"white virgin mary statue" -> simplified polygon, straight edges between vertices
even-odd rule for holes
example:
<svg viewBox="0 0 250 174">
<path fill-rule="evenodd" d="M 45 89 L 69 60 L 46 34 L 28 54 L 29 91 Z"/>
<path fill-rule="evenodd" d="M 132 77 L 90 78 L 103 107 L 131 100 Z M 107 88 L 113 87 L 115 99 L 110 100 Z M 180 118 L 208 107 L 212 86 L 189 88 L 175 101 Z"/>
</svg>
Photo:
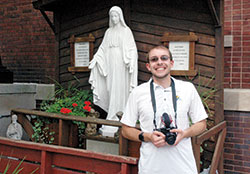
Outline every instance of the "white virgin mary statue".
<svg viewBox="0 0 250 174">
<path fill-rule="evenodd" d="M 109 12 L 109 27 L 106 31 L 102 42 L 95 55 L 90 63 L 89 68 L 91 71 L 89 82 L 93 91 L 94 99 L 94 103 L 100 107 L 108 113 L 106 120 L 119 120 L 115 114 L 119 111 L 123 111 L 125 107 L 129 94 L 133 88 L 137 86 L 137 73 L 138 69 L 137 65 L 138 57 L 137 49 L 132 32 L 126 24 L 124 20 L 123 15 L 121 8 L 117 6 L 113 6 Z M 117 128 L 109 126 L 103 126 L 100 130 L 103 136 L 115 136 L 113 135 L 117 130 Z"/>
</svg>

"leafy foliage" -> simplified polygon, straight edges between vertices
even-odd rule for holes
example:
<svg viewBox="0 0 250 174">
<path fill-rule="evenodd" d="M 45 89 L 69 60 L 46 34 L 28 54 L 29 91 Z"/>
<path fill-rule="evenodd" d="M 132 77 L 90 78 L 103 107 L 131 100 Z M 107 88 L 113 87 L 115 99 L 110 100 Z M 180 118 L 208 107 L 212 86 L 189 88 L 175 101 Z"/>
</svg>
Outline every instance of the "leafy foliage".
<svg viewBox="0 0 250 174">
<path fill-rule="evenodd" d="M 81 116 L 85 117 L 88 112 L 84 109 L 82 109 L 86 106 L 85 101 L 91 101 L 92 103 L 92 96 L 91 91 L 87 90 L 74 90 L 74 92 L 72 93 L 63 93 L 66 95 L 56 97 L 54 101 L 52 103 L 47 101 L 48 102 L 43 102 L 41 106 L 41 110 L 46 112 L 55 113 L 64 113 L 62 109 L 62 108 L 66 108 L 72 110 L 66 115 L 70 115 Z M 76 107 L 75 105 L 76 103 Z"/>
<path fill-rule="evenodd" d="M 198 84 L 196 85 L 195 86 L 203 104 L 209 116 L 212 115 L 212 112 L 210 108 L 210 100 L 214 98 L 215 97 L 217 97 L 216 92 L 220 91 L 219 90 L 218 86 L 212 86 L 213 82 L 215 79 L 215 75 L 214 75 L 210 78 L 206 80 L 203 80 L 201 75 L 199 71 L 198 70 L 198 74 L 194 77 L 190 79 L 190 77 L 186 77 L 186 80 L 191 81 L 189 82 L 193 83 L 193 80 L 197 78 L 198 80 Z M 216 102 L 218 102 L 217 100 Z"/>
<path fill-rule="evenodd" d="M 55 132 L 48 129 L 50 128 L 48 126 L 51 122 L 46 118 L 42 118 L 38 117 L 34 123 L 34 124 L 33 128 L 34 132 L 32 136 L 32 138 L 33 138 L 35 142 L 42 142 L 46 144 L 52 144 L 54 141 L 54 136 Z"/>
<path fill-rule="evenodd" d="M 199 83 L 197 87 L 197 90 L 201 98 L 203 104 L 205 108 L 208 112 L 209 116 L 211 113 L 211 111 L 209 105 L 209 99 L 213 98 L 217 96 L 216 93 L 219 90 L 215 87 L 210 87 L 209 89 L 209 86 L 213 81 L 215 78 L 215 74 L 213 77 L 212 75 L 212 79 L 211 77 L 206 83 L 202 83 L 199 79 Z M 207 88 L 207 90 L 202 90 L 202 86 L 203 87 Z"/>
<path fill-rule="evenodd" d="M 56 89 L 54 99 L 53 101 L 43 101 L 41 104 L 41 110 L 46 112 L 53 113 L 57 113 L 66 115 L 71 116 L 71 115 L 85 117 L 87 116 L 91 109 L 91 104 L 93 100 L 92 91 L 88 90 L 79 89 L 79 86 L 70 84 L 67 88 L 65 88 L 56 81 L 54 81 L 56 85 Z M 53 139 L 54 132 L 50 132 L 49 128 L 45 125 L 51 122 L 56 121 L 46 118 L 37 118 L 37 120 L 34 125 L 33 130 L 34 128 L 34 133 L 32 137 L 33 137 L 36 142 L 40 142 L 41 141 L 44 143 L 50 144 L 54 142 L 54 137 Z M 77 124 L 79 133 L 80 136 L 84 131 L 86 125 L 82 122 L 73 121 L 74 124 Z"/>
</svg>

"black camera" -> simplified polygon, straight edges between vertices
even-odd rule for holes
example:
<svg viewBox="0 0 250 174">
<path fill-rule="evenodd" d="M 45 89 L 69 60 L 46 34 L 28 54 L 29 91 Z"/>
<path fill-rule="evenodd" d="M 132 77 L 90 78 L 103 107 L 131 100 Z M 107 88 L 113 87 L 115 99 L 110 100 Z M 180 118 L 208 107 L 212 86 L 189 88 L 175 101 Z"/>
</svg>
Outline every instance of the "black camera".
<svg viewBox="0 0 250 174">
<path fill-rule="evenodd" d="M 175 129 L 177 128 L 173 126 L 171 126 L 171 123 L 172 121 L 167 113 L 163 113 L 162 117 L 162 121 L 165 127 L 157 129 L 155 130 L 161 132 L 165 135 L 165 140 L 169 145 L 173 145 L 175 142 L 177 134 L 174 132 L 170 132 L 170 130 Z"/>
</svg>

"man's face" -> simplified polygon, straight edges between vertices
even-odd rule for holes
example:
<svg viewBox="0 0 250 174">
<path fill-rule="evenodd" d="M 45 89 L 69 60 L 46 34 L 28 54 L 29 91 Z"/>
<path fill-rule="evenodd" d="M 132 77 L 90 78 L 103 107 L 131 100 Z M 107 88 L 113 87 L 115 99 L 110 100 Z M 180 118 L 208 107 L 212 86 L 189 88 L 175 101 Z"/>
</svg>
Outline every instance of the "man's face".
<svg viewBox="0 0 250 174">
<path fill-rule="evenodd" d="M 119 16 L 117 12 L 113 11 L 114 12 L 111 12 L 110 16 L 111 20 L 114 25 L 118 24 L 120 21 Z"/>
<path fill-rule="evenodd" d="M 146 64 L 147 69 L 151 72 L 154 78 L 158 79 L 162 79 L 170 75 L 170 71 L 173 66 L 174 62 L 173 59 L 171 62 L 170 57 L 170 55 L 168 51 L 169 50 L 158 48 L 154 49 L 149 52 L 149 63 Z"/>
</svg>

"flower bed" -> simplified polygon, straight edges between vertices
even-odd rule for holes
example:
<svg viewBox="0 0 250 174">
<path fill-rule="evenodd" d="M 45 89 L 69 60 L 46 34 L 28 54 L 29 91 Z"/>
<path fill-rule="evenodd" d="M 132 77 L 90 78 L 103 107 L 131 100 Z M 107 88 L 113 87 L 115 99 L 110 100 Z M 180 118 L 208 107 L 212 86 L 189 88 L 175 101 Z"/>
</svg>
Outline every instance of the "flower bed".
<svg viewBox="0 0 250 174">
<path fill-rule="evenodd" d="M 90 112 L 92 108 L 91 106 L 92 100 L 92 92 L 89 90 L 81 90 L 74 87 L 68 87 L 68 89 L 64 89 L 60 84 L 59 87 L 56 91 L 55 99 L 52 101 L 43 101 L 41 104 L 41 111 L 52 113 L 62 114 L 68 116 L 74 116 L 87 117 Z M 54 130 L 58 130 L 58 119 L 44 118 L 36 117 L 33 121 L 33 127 L 34 133 L 32 137 L 35 142 L 40 142 L 48 144 L 57 144 L 58 140 L 57 141 L 58 133 Z M 72 129 L 72 133 L 74 133 L 73 137 L 78 137 L 78 142 L 80 148 L 82 143 L 81 136 L 77 136 L 83 134 L 86 125 L 82 122 L 76 121 L 72 121 L 72 125 L 70 129 Z"/>
</svg>

